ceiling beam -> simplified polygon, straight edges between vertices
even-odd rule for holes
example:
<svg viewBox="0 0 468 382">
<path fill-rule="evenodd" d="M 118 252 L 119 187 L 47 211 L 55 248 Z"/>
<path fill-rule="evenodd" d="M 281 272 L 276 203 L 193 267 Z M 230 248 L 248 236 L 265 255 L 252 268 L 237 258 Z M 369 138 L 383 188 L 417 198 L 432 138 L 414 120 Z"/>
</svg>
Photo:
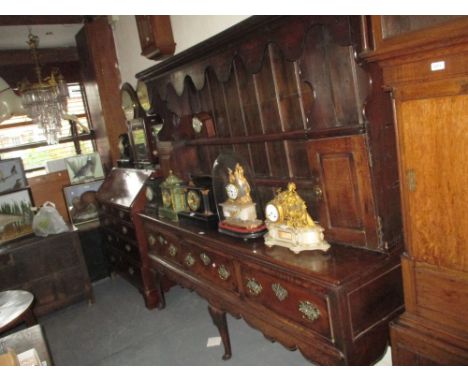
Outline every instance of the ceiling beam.
<svg viewBox="0 0 468 382">
<path fill-rule="evenodd" d="M 69 48 L 60 48 L 38 49 L 39 61 L 41 65 L 49 63 L 79 61 L 78 53 L 75 47 Z M 20 50 L 0 50 L 0 66 L 22 65 L 33 64 L 33 60 L 31 56 L 31 51 L 26 49 L 22 49 Z"/>
<path fill-rule="evenodd" d="M 54 15 L 50 16 L 40 15 L 33 16 L 23 15 L 10 15 L 8 16 L 0 16 L 0 26 L 30 25 L 39 25 L 62 24 L 79 24 L 83 23 L 84 16 L 78 15 Z"/>
</svg>

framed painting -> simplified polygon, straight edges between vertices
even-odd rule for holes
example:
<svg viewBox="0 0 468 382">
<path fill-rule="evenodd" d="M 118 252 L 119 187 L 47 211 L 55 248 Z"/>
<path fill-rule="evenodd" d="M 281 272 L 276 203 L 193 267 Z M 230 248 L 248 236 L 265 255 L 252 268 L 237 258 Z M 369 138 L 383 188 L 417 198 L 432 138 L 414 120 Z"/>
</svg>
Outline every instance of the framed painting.
<svg viewBox="0 0 468 382">
<path fill-rule="evenodd" d="M 22 189 L 28 186 L 27 180 L 25 174 L 22 159 L 20 158 L 13 158 L 9 159 L 0 160 L 0 194 L 16 190 Z"/>
<path fill-rule="evenodd" d="M 96 194 L 104 180 L 98 180 L 91 182 L 78 184 L 74 185 L 66 186 L 63 189 L 65 199 L 70 220 L 72 224 L 77 225 L 93 221 L 98 219 L 98 203 L 96 199 Z"/>
<path fill-rule="evenodd" d="M 95 181 L 95 180 L 104 178 L 104 174 L 102 165 L 101 160 L 99 154 L 97 152 L 89 154 L 81 155 L 65 158 L 65 161 L 71 185 L 79 183 Z"/>
<path fill-rule="evenodd" d="M 31 209 L 33 202 L 31 192 L 29 188 L 23 189 L 0 195 L 0 245 L 23 236 L 29 235 L 33 233 L 32 229 L 33 213 Z"/>
</svg>

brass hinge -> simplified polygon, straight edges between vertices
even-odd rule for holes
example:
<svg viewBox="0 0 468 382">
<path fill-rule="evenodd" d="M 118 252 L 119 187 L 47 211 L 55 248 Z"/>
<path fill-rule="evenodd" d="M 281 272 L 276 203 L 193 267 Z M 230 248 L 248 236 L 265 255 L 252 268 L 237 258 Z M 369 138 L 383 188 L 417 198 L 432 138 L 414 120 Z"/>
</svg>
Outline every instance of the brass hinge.
<svg viewBox="0 0 468 382">
<path fill-rule="evenodd" d="M 407 178 L 408 190 L 411 192 L 415 192 L 416 190 L 416 174 L 414 169 L 409 169 L 406 174 Z"/>
</svg>

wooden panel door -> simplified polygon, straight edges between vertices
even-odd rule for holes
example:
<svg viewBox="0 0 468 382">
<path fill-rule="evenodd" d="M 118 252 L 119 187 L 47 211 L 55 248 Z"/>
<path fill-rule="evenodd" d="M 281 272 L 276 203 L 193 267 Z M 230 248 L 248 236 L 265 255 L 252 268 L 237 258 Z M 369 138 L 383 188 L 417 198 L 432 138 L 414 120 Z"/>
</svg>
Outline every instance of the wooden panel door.
<svg viewBox="0 0 468 382">
<path fill-rule="evenodd" d="M 316 140 L 308 143 L 308 158 L 315 178 L 316 184 L 314 192 L 317 197 L 320 224 L 325 228 L 325 238 L 330 241 L 371 248 L 379 248 L 378 220 L 376 216 L 370 172 L 370 167 L 366 137 L 361 135 Z"/>
<path fill-rule="evenodd" d="M 416 260 L 461 271 L 468 271 L 468 218 L 468 199 L 467 195 L 468 185 L 468 95 L 447 96 L 405 101 L 398 104 L 398 128 L 401 163 L 401 174 L 404 211 L 405 235 L 406 247 L 411 257 Z"/>
</svg>

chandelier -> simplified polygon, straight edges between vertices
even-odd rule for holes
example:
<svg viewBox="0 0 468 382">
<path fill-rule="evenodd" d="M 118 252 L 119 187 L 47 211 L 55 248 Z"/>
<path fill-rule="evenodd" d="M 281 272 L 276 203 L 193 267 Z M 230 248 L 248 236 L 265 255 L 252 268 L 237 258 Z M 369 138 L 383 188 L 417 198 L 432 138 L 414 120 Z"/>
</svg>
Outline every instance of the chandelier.
<svg viewBox="0 0 468 382">
<path fill-rule="evenodd" d="M 39 38 L 31 33 L 30 30 L 27 43 L 30 48 L 35 67 L 37 82 L 32 84 L 26 79 L 19 84 L 19 89 L 21 96 L 21 100 L 26 113 L 42 130 L 48 145 L 58 144 L 61 133 L 62 121 L 67 112 L 68 87 L 63 77 L 57 68 L 52 70 L 50 76 L 43 79 L 41 73 L 41 68 L 39 64 L 38 51 Z"/>
</svg>

